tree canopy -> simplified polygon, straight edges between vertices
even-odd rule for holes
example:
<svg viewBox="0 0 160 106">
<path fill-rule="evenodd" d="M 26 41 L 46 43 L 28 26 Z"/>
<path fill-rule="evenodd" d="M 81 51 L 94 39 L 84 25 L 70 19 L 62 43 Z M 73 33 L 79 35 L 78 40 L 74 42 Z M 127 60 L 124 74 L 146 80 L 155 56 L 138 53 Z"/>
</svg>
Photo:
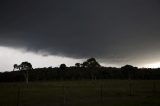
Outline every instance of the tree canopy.
<svg viewBox="0 0 160 106">
<path fill-rule="evenodd" d="M 95 58 L 89 58 L 88 60 L 82 63 L 82 66 L 88 68 L 92 68 L 101 67 L 101 65 L 97 62 Z"/>
</svg>

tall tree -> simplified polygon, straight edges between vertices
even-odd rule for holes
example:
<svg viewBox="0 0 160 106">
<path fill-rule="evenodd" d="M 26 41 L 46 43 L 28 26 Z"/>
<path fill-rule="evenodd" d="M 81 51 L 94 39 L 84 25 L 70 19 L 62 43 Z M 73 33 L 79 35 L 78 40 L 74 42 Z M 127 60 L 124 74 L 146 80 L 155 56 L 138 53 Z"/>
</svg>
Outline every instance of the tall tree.
<svg viewBox="0 0 160 106">
<path fill-rule="evenodd" d="M 76 67 L 80 67 L 82 65 L 80 63 L 76 63 L 75 66 Z"/>
<path fill-rule="evenodd" d="M 27 84 L 28 84 L 28 83 L 29 79 L 28 81 L 29 77 L 28 71 L 33 69 L 32 66 L 32 64 L 28 62 L 22 62 L 19 67 L 20 67 L 20 70 L 24 72 L 25 79 Z"/>
<path fill-rule="evenodd" d="M 61 64 L 60 67 L 60 69 L 64 71 L 66 68 L 67 67 L 66 64 Z"/>
<path fill-rule="evenodd" d="M 83 62 L 82 66 L 88 68 L 97 68 L 102 66 L 97 62 L 95 58 L 89 58 L 87 61 Z"/>
<path fill-rule="evenodd" d="M 134 73 L 137 69 L 138 68 L 131 65 L 126 65 L 122 67 L 121 66 L 121 70 L 122 70 L 124 75 L 127 77 L 129 78 L 127 79 L 131 79 L 131 76 L 132 78 Z"/>
</svg>

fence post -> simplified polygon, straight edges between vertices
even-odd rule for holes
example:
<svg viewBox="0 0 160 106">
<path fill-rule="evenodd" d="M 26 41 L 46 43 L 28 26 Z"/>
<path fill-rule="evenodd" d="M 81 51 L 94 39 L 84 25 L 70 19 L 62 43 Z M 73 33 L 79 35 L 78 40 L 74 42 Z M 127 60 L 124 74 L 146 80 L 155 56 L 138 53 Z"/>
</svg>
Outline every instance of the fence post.
<svg viewBox="0 0 160 106">
<path fill-rule="evenodd" d="M 103 99 L 103 87 L 101 83 L 100 88 L 100 102 L 102 105 Z"/>
<path fill-rule="evenodd" d="M 20 106 L 20 95 L 21 91 L 20 86 L 18 86 L 17 97 L 17 106 Z"/>
<path fill-rule="evenodd" d="M 133 95 L 132 90 L 132 83 L 130 77 L 129 80 L 129 96 L 132 96 Z"/>
<path fill-rule="evenodd" d="M 156 93 L 156 82 L 157 81 L 153 80 L 153 94 L 155 97 Z"/>
<path fill-rule="evenodd" d="M 65 106 L 66 102 L 66 89 L 64 85 L 63 86 L 63 103 Z"/>
</svg>

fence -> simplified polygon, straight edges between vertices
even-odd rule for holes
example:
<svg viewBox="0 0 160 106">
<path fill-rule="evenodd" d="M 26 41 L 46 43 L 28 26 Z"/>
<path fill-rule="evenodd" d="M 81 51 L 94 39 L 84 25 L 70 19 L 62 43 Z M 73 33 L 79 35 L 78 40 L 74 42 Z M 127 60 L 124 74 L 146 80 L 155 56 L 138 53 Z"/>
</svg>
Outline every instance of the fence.
<svg viewBox="0 0 160 106">
<path fill-rule="evenodd" d="M 73 106 L 86 106 L 84 105 L 88 106 L 90 105 L 95 106 L 111 104 L 115 104 L 115 100 L 118 103 L 129 103 L 126 101 L 135 102 L 136 99 L 144 101 L 146 100 L 150 97 L 154 97 L 158 98 L 160 95 L 160 81 L 146 80 L 147 81 L 133 80 L 108 80 L 106 81 L 74 81 L 58 82 L 54 82 L 32 83 L 27 85 L 23 84 L 0 84 L 1 85 L 0 92 L 0 106 Z"/>
</svg>

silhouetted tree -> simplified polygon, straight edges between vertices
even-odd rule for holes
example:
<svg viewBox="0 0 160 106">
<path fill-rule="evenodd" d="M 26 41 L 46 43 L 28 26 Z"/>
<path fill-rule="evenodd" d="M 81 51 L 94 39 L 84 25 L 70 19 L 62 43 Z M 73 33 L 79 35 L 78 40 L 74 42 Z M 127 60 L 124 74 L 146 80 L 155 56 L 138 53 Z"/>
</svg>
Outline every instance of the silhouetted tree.
<svg viewBox="0 0 160 106">
<path fill-rule="evenodd" d="M 61 64 L 60 67 L 60 69 L 64 71 L 67 67 L 66 64 Z"/>
<path fill-rule="evenodd" d="M 78 63 L 74 64 L 76 65 L 72 67 L 68 67 L 64 64 L 61 64 L 60 67 L 56 67 L 52 68 L 52 67 L 39 68 L 33 69 L 34 70 L 36 71 L 30 71 L 28 70 L 32 70 L 32 65 L 28 62 L 23 62 L 19 65 L 15 64 L 13 66 L 13 70 L 12 72 L 8 72 L 0 73 L 0 82 L 7 82 L 20 81 L 24 81 L 24 75 L 26 83 L 28 83 L 28 78 L 30 82 L 31 81 L 50 80 L 60 80 L 60 79 L 64 80 L 68 79 L 66 80 L 73 79 L 71 80 L 78 79 L 93 79 L 91 80 L 100 79 L 121 79 L 128 78 L 130 89 L 130 95 L 132 95 L 132 83 L 131 79 L 160 79 L 160 68 L 155 69 L 147 68 L 138 68 L 131 65 L 126 65 L 120 68 L 112 67 L 101 67 L 99 63 L 94 59 L 96 58 L 91 58 L 81 63 L 83 64 Z M 20 70 L 18 71 L 13 71 L 15 70 Z M 29 77 L 28 75 L 29 73 Z"/>
<path fill-rule="evenodd" d="M 101 67 L 99 63 L 97 62 L 95 58 L 89 58 L 88 60 L 82 63 L 82 67 L 87 69 L 88 71 L 89 77 L 93 79 L 97 79 L 97 74 L 98 76 L 97 72 L 97 69 Z"/>
<path fill-rule="evenodd" d="M 126 65 L 122 67 L 121 66 L 121 70 L 122 70 L 124 75 L 130 79 L 131 79 L 131 78 L 137 69 L 138 68 L 131 65 Z"/>
<path fill-rule="evenodd" d="M 138 68 L 131 65 L 126 65 L 122 67 L 121 68 L 122 72 L 123 70 L 124 75 L 128 77 L 129 81 L 129 93 L 130 91 L 129 95 L 131 96 L 133 94 L 132 89 L 132 84 L 131 80 L 134 74 L 137 69 Z"/>
<path fill-rule="evenodd" d="M 76 67 L 80 67 L 82 65 L 80 63 L 76 63 L 75 66 Z"/>
<path fill-rule="evenodd" d="M 86 68 L 96 68 L 101 67 L 99 63 L 97 62 L 95 58 L 91 58 L 89 59 L 81 64 L 83 65 L 82 66 Z"/>
<path fill-rule="evenodd" d="M 88 62 L 86 61 L 82 63 L 82 67 L 87 68 L 88 66 Z"/>
<path fill-rule="evenodd" d="M 19 65 L 15 64 L 13 66 L 13 71 L 15 71 L 15 69 L 21 70 L 20 69 Z"/>
<path fill-rule="evenodd" d="M 27 62 L 22 62 L 19 66 L 21 71 L 25 72 L 24 73 L 25 78 L 27 85 L 28 83 L 29 76 L 28 71 L 33 69 L 31 63 Z"/>
<path fill-rule="evenodd" d="M 32 67 L 31 63 L 27 62 L 22 62 L 20 65 L 20 69 L 23 70 L 31 70 L 32 68 Z"/>
</svg>

